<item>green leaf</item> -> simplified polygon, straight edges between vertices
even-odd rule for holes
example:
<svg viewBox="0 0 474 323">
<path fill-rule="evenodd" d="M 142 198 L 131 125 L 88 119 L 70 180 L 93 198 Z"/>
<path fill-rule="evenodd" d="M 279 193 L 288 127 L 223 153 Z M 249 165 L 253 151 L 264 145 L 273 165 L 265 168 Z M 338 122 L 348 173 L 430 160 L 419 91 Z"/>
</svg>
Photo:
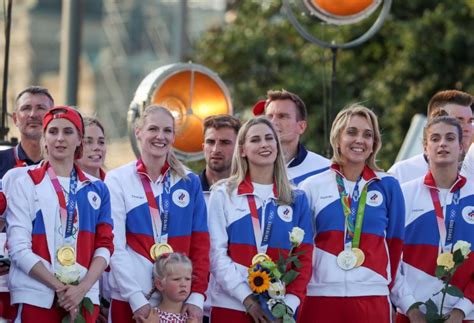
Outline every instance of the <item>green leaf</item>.
<svg viewBox="0 0 474 323">
<path fill-rule="evenodd" d="M 290 315 L 289 314 L 285 314 L 283 317 L 283 323 L 295 323 L 295 322 L 294 318 Z"/>
<path fill-rule="evenodd" d="M 292 257 L 288 257 L 286 260 L 286 262 L 287 264 L 295 261 L 296 260 L 298 260 L 298 257 L 296 256 L 290 256 Z"/>
<path fill-rule="evenodd" d="M 273 307 L 271 312 L 272 314 L 275 318 L 279 318 L 283 317 L 286 313 L 286 306 L 280 302 Z"/>
<path fill-rule="evenodd" d="M 61 321 L 61 323 L 69 323 L 71 322 L 71 318 L 70 315 L 66 315 Z"/>
<path fill-rule="evenodd" d="M 456 264 L 462 264 L 460 263 L 464 262 L 464 255 L 463 257 L 461 249 L 457 249 L 453 254 L 453 259 Z"/>
<path fill-rule="evenodd" d="M 425 313 L 425 317 L 427 321 L 427 322 L 432 323 L 443 323 L 444 321 L 443 317 L 438 314 L 437 312 L 433 312 L 427 311 L 426 315 Z"/>
<path fill-rule="evenodd" d="M 458 297 L 460 298 L 464 298 L 464 294 L 463 293 L 457 286 L 451 285 L 446 288 L 446 293 L 452 296 Z"/>
<path fill-rule="evenodd" d="M 418 306 L 424 305 L 424 302 L 419 301 L 421 302 L 416 302 L 409 307 L 408 311 L 410 311 L 410 310 L 415 308 L 417 309 L 420 307 Z"/>
<path fill-rule="evenodd" d="M 299 269 L 300 267 L 301 269 L 302 265 L 299 259 L 297 259 L 293 262 L 295 266 L 295 267 Z"/>
<path fill-rule="evenodd" d="M 429 313 L 437 313 L 438 311 L 437 305 L 430 299 L 429 300 L 425 302 L 426 309 L 427 311 L 427 316 L 428 314 Z"/>
<path fill-rule="evenodd" d="M 286 263 L 284 258 L 282 254 L 280 252 L 279 254 L 279 258 L 277 262 L 277 267 L 280 272 L 285 272 L 286 267 Z"/>
<path fill-rule="evenodd" d="M 300 273 L 294 270 L 290 270 L 284 274 L 281 279 L 286 285 L 290 284 Z"/>
<path fill-rule="evenodd" d="M 436 277 L 440 279 L 445 275 L 446 275 L 446 272 L 444 268 L 446 267 L 442 266 L 437 266 L 435 272 Z"/>
<path fill-rule="evenodd" d="M 74 322 L 75 323 L 86 323 L 86 321 L 81 312 L 79 312 Z"/>
<path fill-rule="evenodd" d="M 298 257 L 302 255 L 307 251 L 305 250 L 303 250 L 292 254 L 292 256 Z"/>
</svg>

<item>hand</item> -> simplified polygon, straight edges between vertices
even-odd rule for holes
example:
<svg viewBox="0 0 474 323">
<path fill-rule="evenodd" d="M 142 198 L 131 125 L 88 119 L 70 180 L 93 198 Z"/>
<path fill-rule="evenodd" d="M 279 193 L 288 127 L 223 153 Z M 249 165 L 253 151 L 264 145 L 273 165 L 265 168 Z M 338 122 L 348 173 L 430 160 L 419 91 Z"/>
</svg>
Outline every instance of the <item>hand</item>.
<svg viewBox="0 0 474 323">
<path fill-rule="evenodd" d="M 71 322 L 75 322 L 75 320 L 79 312 L 79 311 L 78 307 L 76 307 L 69 311 L 69 314 L 71 318 Z"/>
<path fill-rule="evenodd" d="M 100 308 L 99 315 L 97 319 L 97 323 L 106 323 L 108 322 L 109 308 L 101 306 Z"/>
<path fill-rule="evenodd" d="M 1 276 L 5 275 L 9 273 L 10 266 L 4 264 L 0 264 L 0 276 Z"/>
<path fill-rule="evenodd" d="M 265 314 L 258 303 L 252 296 L 253 295 L 248 295 L 243 302 L 243 304 L 245 307 L 248 315 L 250 315 L 254 321 L 254 322 L 258 323 L 262 322 L 263 323 L 271 322 L 267 316 Z"/>
<path fill-rule="evenodd" d="M 463 311 L 460 310 L 455 308 L 451 312 L 448 319 L 444 322 L 447 323 L 461 323 L 463 320 L 465 316 Z"/>
<path fill-rule="evenodd" d="M 153 323 L 160 322 L 160 318 L 158 313 L 158 309 L 156 308 L 152 308 L 154 309 L 151 309 L 150 313 L 147 318 L 142 319 L 142 323 Z"/>
<path fill-rule="evenodd" d="M 151 307 L 150 304 L 147 304 L 141 307 L 133 313 L 133 318 L 136 322 L 141 323 L 145 322 L 144 320 L 148 317 L 149 317 L 151 311 Z"/>
<path fill-rule="evenodd" d="M 188 318 L 186 322 L 187 323 L 199 323 L 198 319 L 194 317 L 188 317 Z"/>
<path fill-rule="evenodd" d="M 73 286 L 75 285 L 65 285 L 56 291 L 58 294 L 59 305 L 65 309 L 66 311 L 70 311 L 78 307 L 87 292 L 81 285 Z"/>
<path fill-rule="evenodd" d="M 410 309 L 407 313 L 407 317 L 409 318 L 410 322 L 411 323 L 426 323 L 426 320 L 424 314 L 417 308 L 412 308 L 414 309 Z"/>
<path fill-rule="evenodd" d="M 194 322 L 202 322 L 203 316 L 203 310 L 197 306 L 192 304 L 187 304 L 185 303 L 182 310 L 182 313 L 187 313 L 189 318 L 193 318 L 197 320 Z"/>
</svg>

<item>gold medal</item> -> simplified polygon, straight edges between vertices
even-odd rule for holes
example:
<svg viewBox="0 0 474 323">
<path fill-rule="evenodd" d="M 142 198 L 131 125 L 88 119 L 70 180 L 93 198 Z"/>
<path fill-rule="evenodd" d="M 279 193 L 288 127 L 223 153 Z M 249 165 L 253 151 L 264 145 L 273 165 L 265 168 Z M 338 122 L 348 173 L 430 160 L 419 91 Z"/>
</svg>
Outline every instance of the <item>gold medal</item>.
<svg viewBox="0 0 474 323">
<path fill-rule="evenodd" d="M 160 256 L 163 254 L 168 253 L 172 253 L 173 251 L 172 247 L 169 244 L 165 243 L 155 243 L 150 249 L 150 255 L 153 260 L 155 260 Z"/>
<path fill-rule="evenodd" d="M 359 248 L 352 248 L 352 250 L 355 255 L 357 259 L 356 265 L 354 266 L 358 267 L 360 266 L 364 263 L 365 259 L 365 255 L 363 251 Z"/>
<path fill-rule="evenodd" d="M 263 253 L 257 253 L 252 259 L 252 265 L 254 265 L 258 263 L 260 263 L 264 261 L 271 261 L 271 259 L 267 254 Z"/>
<path fill-rule="evenodd" d="M 63 266 L 70 266 L 74 265 L 76 261 L 76 257 L 75 250 L 72 246 L 63 246 L 57 250 L 57 259 L 59 263 Z"/>
</svg>

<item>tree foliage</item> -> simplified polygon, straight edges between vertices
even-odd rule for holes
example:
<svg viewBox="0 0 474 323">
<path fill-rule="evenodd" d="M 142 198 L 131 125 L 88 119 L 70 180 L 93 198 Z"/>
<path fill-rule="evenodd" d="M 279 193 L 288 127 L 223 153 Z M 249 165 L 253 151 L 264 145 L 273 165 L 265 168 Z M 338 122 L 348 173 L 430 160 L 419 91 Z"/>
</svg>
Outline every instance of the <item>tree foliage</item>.
<svg viewBox="0 0 474 323">
<path fill-rule="evenodd" d="M 383 147 L 379 157 L 382 165 L 386 168 L 391 165 L 398 151 L 413 115 L 424 112 L 431 96 L 438 90 L 455 88 L 474 93 L 474 51 L 474 2 L 470 0 L 448 1 L 415 0 L 411 1 L 394 1 L 390 14 L 381 30 L 370 40 L 358 47 L 337 52 L 337 82 L 334 106 L 337 110 L 352 102 L 361 102 L 372 109 L 379 115 L 383 138 Z M 230 88 L 234 107 L 237 112 L 247 111 L 259 99 L 264 98 L 268 89 L 287 89 L 301 96 L 309 109 L 309 126 L 303 141 L 309 148 L 322 153 L 328 138 L 324 138 L 323 125 L 323 107 L 329 106 L 331 51 L 317 46 L 303 39 L 293 27 L 282 10 L 281 1 L 257 0 L 237 1 L 233 0 L 227 15 L 229 22 L 207 32 L 197 44 L 193 59 L 217 72 Z M 325 40 L 348 41 L 363 33 L 376 18 L 376 14 L 364 22 L 343 27 L 335 27 L 313 21 L 306 24 L 314 35 Z"/>
</svg>

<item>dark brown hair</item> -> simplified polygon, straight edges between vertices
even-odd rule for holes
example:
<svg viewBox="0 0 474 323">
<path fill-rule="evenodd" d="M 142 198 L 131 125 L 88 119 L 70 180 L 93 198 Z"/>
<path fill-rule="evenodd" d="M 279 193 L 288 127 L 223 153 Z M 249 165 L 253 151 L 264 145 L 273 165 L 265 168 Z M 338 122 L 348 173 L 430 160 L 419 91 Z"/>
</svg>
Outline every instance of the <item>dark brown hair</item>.
<svg viewBox="0 0 474 323">
<path fill-rule="evenodd" d="M 241 123 L 239 119 L 233 116 L 226 114 L 218 114 L 220 115 L 215 115 L 209 116 L 205 118 L 203 123 L 204 127 L 204 134 L 210 128 L 220 129 L 223 128 L 232 128 L 235 132 L 237 134 L 241 126 Z"/>
<path fill-rule="evenodd" d="M 462 106 L 468 106 L 470 107 L 473 103 L 473 96 L 465 92 L 460 91 L 456 90 L 443 90 L 445 91 L 440 91 L 435 94 L 430 100 L 428 104 L 427 116 L 430 118 L 432 117 L 433 113 L 449 104 L 454 104 Z"/>
<path fill-rule="evenodd" d="M 265 108 L 271 103 L 269 102 L 280 100 L 291 100 L 296 106 L 298 113 L 297 117 L 298 121 L 307 119 L 307 112 L 306 107 L 304 103 L 299 96 L 293 93 L 283 89 L 281 91 L 275 90 L 269 90 L 267 93 L 267 100 L 265 104 Z"/>
</svg>

